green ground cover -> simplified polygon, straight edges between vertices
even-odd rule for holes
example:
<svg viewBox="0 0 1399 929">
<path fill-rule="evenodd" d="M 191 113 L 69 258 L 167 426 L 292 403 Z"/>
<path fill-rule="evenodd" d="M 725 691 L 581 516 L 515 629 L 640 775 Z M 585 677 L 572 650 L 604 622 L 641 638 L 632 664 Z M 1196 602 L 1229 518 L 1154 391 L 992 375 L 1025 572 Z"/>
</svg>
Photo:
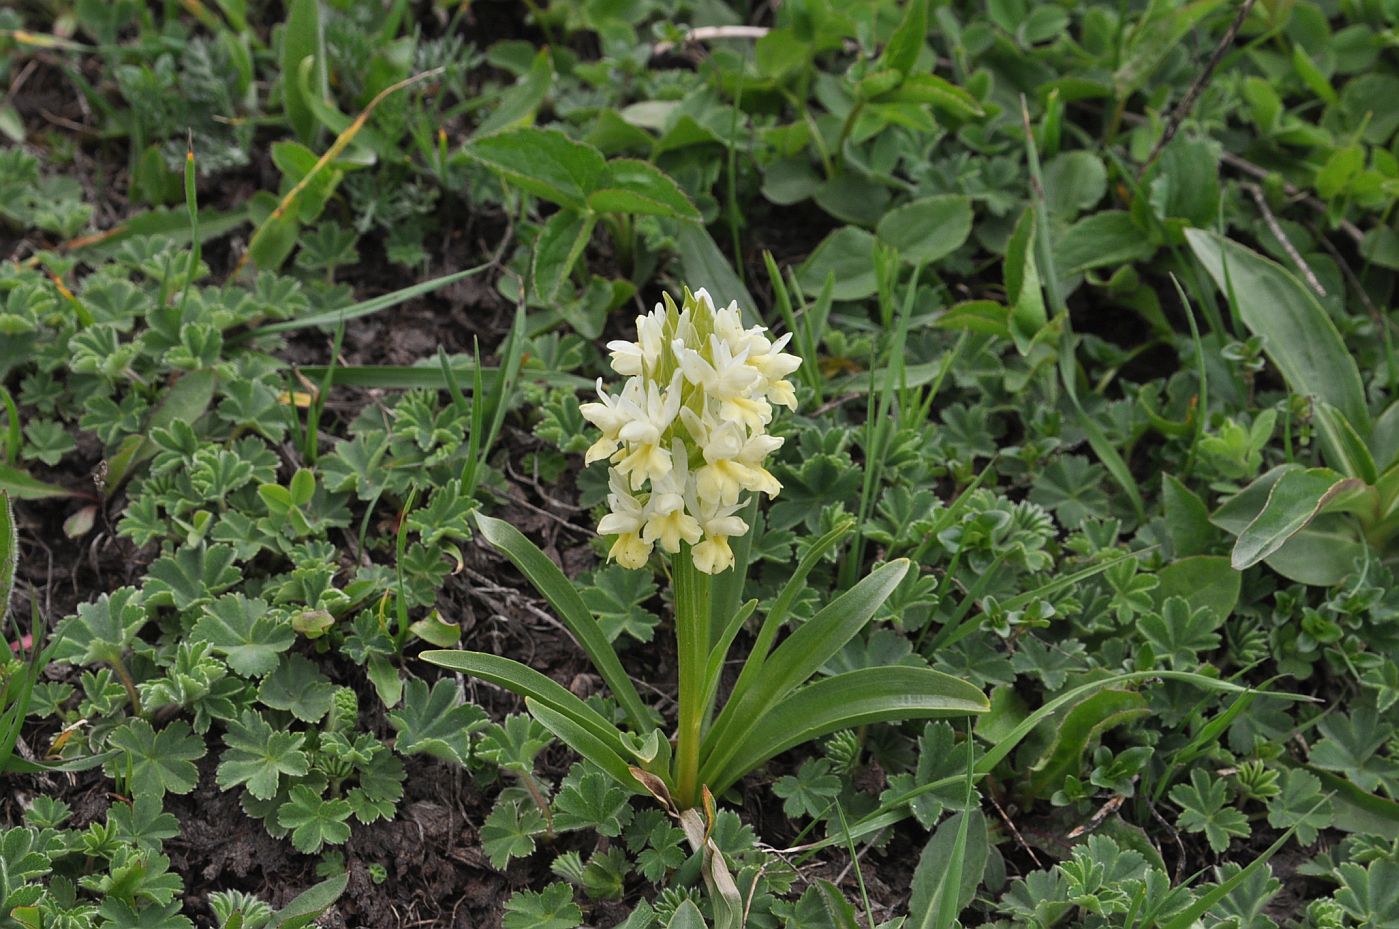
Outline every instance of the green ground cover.
<svg viewBox="0 0 1399 929">
<path fill-rule="evenodd" d="M 950 2 L 227 0 L 21 0 L 0 18 L 0 606 L 8 648 L 0 661 L 0 927 L 444 926 L 810 929 L 1087 926 L 1114 929 L 1399 927 L 1399 369 L 1393 308 L 1399 264 L 1399 5 L 1385 0 Z"/>
</svg>

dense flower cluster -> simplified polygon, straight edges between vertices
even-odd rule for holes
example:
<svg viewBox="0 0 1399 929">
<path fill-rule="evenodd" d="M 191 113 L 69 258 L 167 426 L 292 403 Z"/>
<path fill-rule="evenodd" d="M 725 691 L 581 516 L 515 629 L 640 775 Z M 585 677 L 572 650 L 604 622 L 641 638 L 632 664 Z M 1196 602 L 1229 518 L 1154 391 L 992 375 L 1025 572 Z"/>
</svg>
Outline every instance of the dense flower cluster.
<svg viewBox="0 0 1399 929">
<path fill-rule="evenodd" d="M 598 379 L 599 401 L 582 404 L 581 413 L 603 433 L 585 454 L 588 463 L 606 458 L 611 462 L 609 512 L 598 525 L 599 534 L 616 537 L 608 556 L 629 569 L 643 567 L 656 544 L 673 555 L 688 543 L 696 568 L 713 575 L 734 565 L 728 539 L 749 529 L 737 513 L 746 502 L 744 491 L 777 495 L 782 485 L 763 467 L 767 458 L 783 441 L 766 433 L 775 405 L 797 406 L 793 386 L 786 378 L 800 366 L 800 359 L 782 351 L 791 335 L 770 341 L 763 326 L 744 328 L 737 303 L 719 310 L 702 288 L 696 293 L 686 292 L 680 309 L 667 294 L 651 313 L 637 318 L 637 341 L 610 341 L 612 369 L 627 379 L 619 394 L 608 394 Z"/>
</svg>

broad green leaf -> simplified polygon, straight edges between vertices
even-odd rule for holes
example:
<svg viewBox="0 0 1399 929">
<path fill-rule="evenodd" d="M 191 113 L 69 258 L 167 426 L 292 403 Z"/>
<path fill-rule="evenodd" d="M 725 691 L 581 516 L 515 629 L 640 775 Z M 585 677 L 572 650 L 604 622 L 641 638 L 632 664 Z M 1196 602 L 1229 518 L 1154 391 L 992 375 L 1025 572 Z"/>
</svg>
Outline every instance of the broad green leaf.
<svg viewBox="0 0 1399 929">
<path fill-rule="evenodd" d="M 941 823 L 922 851 L 912 881 L 912 892 L 909 902 L 909 929 L 927 929 L 937 926 L 942 894 L 953 875 L 947 869 L 953 866 L 955 846 L 963 830 L 963 820 L 966 819 L 964 845 L 962 852 L 960 873 L 955 876 L 957 899 L 952 908 L 953 913 L 960 913 L 971 901 L 984 873 L 989 853 L 988 833 L 984 814 L 979 809 L 963 813 L 956 813 Z"/>
<path fill-rule="evenodd" d="M 592 213 L 582 214 L 570 209 L 561 209 L 547 221 L 537 237 L 533 257 L 534 286 L 539 297 L 546 303 L 554 299 L 590 240 L 597 219 Z"/>
<path fill-rule="evenodd" d="M 1162 499 L 1166 528 L 1175 558 L 1182 559 L 1203 554 L 1219 534 L 1211 527 L 1208 508 L 1202 499 L 1173 475 L 1162 473 Z"/>
<path fill-rule="evenodd" d="M 619 784 L 637 793 L 646 792 L 630 771 L 630 764 L 610 746 L 568 715 L 554 710 L 546 704 L 526 696 L 526 707 L 535 719 L 568 746 L 606 773 Z"/>
<path fill-rule="evenodd" d="M 857 917 L 855 909 L 838 887 L 826 880 L 819 880 L 807 887 L 797 902 L 789 920 L 789 925 L 803 929 L 861 929 L 862 923 Z M 695 924 L 698 929 L 704 929 L 703 921 Z M 676 924 L 672 920 L 667 929 Z"/>
<path fill-rule="evenodd" d="M 1357 478 L 1368 484 L 1375 484 L 1380 476 L 1377 465 L 1367 445 L 1346 417 L 1338 409 L 1323 401 L 1317 401 L 1313 409 L 1314 420 L 1325 441 L 1327 448 L 1332 449 L 1340 456 L 1335 462 L 1336 467 L 1349 477 Z"/>
<path fill-rule="evenodd" d="M 910 103 L 930 104 L 935 108 L 957 119 L 966 120 L 984 115 L 984 111 L 979 102 L 967 91 L 936 75 L 919 73 L 907 75 L 897 87 L 879 97 L 879 102 Z"/>
<path fill-rule="evenodd" d="M 33 478 L 25 471 L 0 461 L 0 493 L 5 493 L 14 499 L 23 500 L 30 500 L 74 496 L 74 491 Z"/>
<path fill-rule="evenodd" d="M 1052 217 L 1070 221 L 1080 213 L 1096 206 L 1107 192 L 1107 170 L 1101 158 L 1089 150 L 1079 149 L 1058 154 L 1043 165 L 1042 177 L 1044 185 L 1045 205 Z M 1066 268 L 1062 269 L 1065 274 L 1072 273 Z"/>
<path fill-rule="evenodd" d="M 761 714 L 805 682 L 862 629 L 907 573 L 909 562 L 904 558 L 881 566 L 831 602 L 792 634 L 768 657 L 761 663 L 761 673 L 754 675 L 750 687 L 730 699 L 704 741 L 702 756 L 735 752 L 743 731 L 756 725 Z M 774 635 L 785 617 L 780 616 L 764 623 L 764 634 Z"/>
<path fill-rule="evenodd" d="M 833 297 L 837 300 L 861 300 L 875 293 L 877 289 L 874 268 L 874 252 L 875 238 L 868 231 L 852 226 L 845 226 L 830 233 L 817 247 L 797 271 L 797 281 L 807 292 L 814 293 L 821 291 L 828 276 L 834 276 Z"/>
<path fill-rule="evenodd" d="M 155 429 L 166 428 L 177 421 L 194 426 L 204 414 L 212 400 L 217 382 L 217 373 L 211 369 L 201 369 L 186 373 L 165 391 L 163 398 L 150 417 L 142 433 L 128 437 L 114 454 L 109 457 L 105 491 L 108 496 L 112 495 L 137 467 L 154 455 L 156 448 L 146 437 Z"/>
<path fill-rule="evenodd" d="M 1209 519 L 1213 524 L 1235 536 L 1239 535 L 1262 511 L 1274 486 L 1283 475 L 1301 469 L 1301 465 L 1287 464 L 1274 467 L 1255 479 L 1241 491 L 1221 503 Z"/>
<path fill-rule="evenodd" d="M 1150 257 L 1157 249 L 1148 236 L 1133 220 L 1130 214 L 1124 211 L 1104 211 L 1086 216 L 1067 229 L 1055 239 L 1054 248 L 1059 273 L 1065 278 L 1098 267 L 1119 266 Z"/>
<path fill-rule="evenodd" d="M 965 716 L 986 712 L 990 705 L 983 694 L 970 683 L 927 668 L 885 667 L 847 672 L 812 683 L 767 709 L 722 755 L 713 752 L 703 761 L 701 779 L 718 795 L 749 771 L 787 749 L 838 730 L 880 722 Z"/>
<path fill-rule="evenodd" d="M 1390 840 L 1399 839 L 1399 804 L 1393 800 L 1364 790 L 1347 778 L 1320 768 L 1312 767 L 1308 769 L 1321 780 L 1324 788 L 1332 798 L 1335 811 L 1334 824 L 1337 829 L 1352 833 L 1363 833 L 1382 836 Z"/>
<path fill-rule="evenodd" d="M 554 608 L 560 619 L 580 644 L 638 731 L 647 732 L 652 714 L 642 701 L 611 644 L 572 583 L 552 561 L 520 532 L 504 521 L 478 514 L 476 521 L 482 537 L 507 556 Z"/>
<path fill-rule="evenodd" d="M 501 175 L 510 184 L 553 203 L 580 211 L 586 209 L 588 196 L 599 187 L 606 169 L 606 160 L 596 148 L 569 138 L 559 130 L 527 127 L 502 132 L 476 139 L 466 145 L 463 151 L 471 158 Z"/>
<path fill-rule="evenodd" d="M 1312 294 L 1285 269 L 1244 246 L 1209 232 L 1192 228 L 1185 233 L 1192 250 L 1227 298 L 1232 291 L 1240 317 L 1251 332 L 1264 338 L 1264 349 L 1294 392 L 1318 398 L 1339 409 L 1361 438 L 1369 437 L 1371 424 L 1359 371 L 1329 316 Z M 1331 449 L 1338 462 L 1340 449 Z"/>
<path fill-rule="evenodd" d="M 1231 564 L 1237 570 L 1244 570 L 1269 557 L 1329 507 L 1343 502 L 1346 496 L 1365 489 L 1363 482 L 1354 478 L 1345 478 L 1337 472 L 1324 468 L 1287 471 L 1272 487 L 1265 504 L 1256 517 L 1240 532 L 1231 556 Z"/>
<path fill-rule="evenodd" d="M 763 666 L 798 594 L 805 588 L 808 575 L 827 554 L 854 527 L 853 519 L 845 519 L 813 543 L 803 555 L 789 575 L 777 597 L 765 615 L 748 657 L 730 693 L 729 702 L 740 701 L 754 683 L 760 679 Z M 710 657 L 709 675 L 711 680 L 706 692 L 711 698 L 717 689 L 719 672 L 727 655 L 727 648 L 716 650 Z M 722 727 L 733 718 L 729 717 L 721 720 L 714 728 L 715 741 L 726 738 Z M 731 636 L 723 634 L 718 642 L 732 641 Z M 707 698 L 704 705 L 711 705 Z"/>
<path fill-rule="evenodd" d="M 675 909 L 674 913 L 666 925 L 666 929 L 708 929 L 701 912 L 692 900 L 685 899 L 681 905 Z"/>
<path fill-rule="evenodd" d="M 1197 673 L 1157 669 L 1143 672 L 1127 672 L 1075 687 L 1046 702 L 999 736 L 976 762 L 975 768 L 977 780 L 990 774 L 1033 731 L 1057 711 L 1100 689 L 1160 679 L 1182 682 L 1201 689 L 1236 694 L 1254 694 L 1270 696 L 1291 701 L 1309 701 L 1309 697 L 1293 693 L 1255 690 Z M 953 786 L 966 776 L 948 777 L 922 784 L 912 790 L 890 798 L 849 828 L 849 837 L 857 839 L 880 831 L 912 814 L 908 806 L 919 795 Z M 845 841 L 845 833 L 812 844 L 809 849 L 828 847 Z"/>
<path fill-rule="evenodd" d="M 970 198 L 964 196 L 940 195 L 917 200 L 889 211 L 878 222 L 877 237 L 897 250 L 901 259 L 910 264 L 920 264 L 933 262 L 951 253 L 963 244 L 971 233 L 972 213 Z"/>
<path fill-rule="evenodd" d="M 499 104 L 475 129 L 473 135 L 479 137 L 526 125 L 533 121 L 553 82 L 554 73 L 551 51 L 543 47 L 535 56 L 528 71 L 503 95 Z"/>
<path fill-rule="evenodd" d="M 623 213 L 660 216 L 666 218 L 696 222 L 702 217 L 688 197 L 671 178 L 649 163 L 634 159 L 613 159 L 607 163 L 594 191 L 588 194 L 587 203 L 591 209 L 604 213 Z"/>
<path fill-rule="evenodd" d="M 911 71 L 924 47 L 928 31 L 927 0 L 912 0 L 906 6 L 903 19 L 890 37 L 875 67 L 876 71 L 887 69 L 896 72 L 899 78 Z"/>
<path fill-rule="evenodd" d="M 1328 587 L 1336 585 L 1356 570 L 1357 562 L 1366 556 L 1366 544 L 1355 531 L 1352 519 L 1338 515 L 1328 514 L 1319 517 L 1306 527 L 1291 537 L 1276 551 L 1265 560 L 1266 565 L 1287 579 L 1313 586 Z"/>
<path fill-rule="evenodd" d="M 1208 607 L 1220 623 L 1226 620 L 1232 613 L 1240 595 L 1242 576 L 1231 567 L 1228 557 L 1200 555 L 1180 559 L 1165 566 L 1156 574 L 1159 582 L 1153 594 L 1159 604 L 1174 596 L 1182 597 L 1192 608 Z"/>
<path fill-rule="evenodd" d="M 1116 69 L 1113 79 L 1117 99 L 1127 99 L 1135 91 L 1145 85 L 1160 64 L 1190 32 L 1198 22 L 1220 5 L 1221 0 L 1194 0 L 1183 4 L 1165 3 L 1151 3 L 1126 34 L 1125 50 L 1116 57 Z"/>
</svg>

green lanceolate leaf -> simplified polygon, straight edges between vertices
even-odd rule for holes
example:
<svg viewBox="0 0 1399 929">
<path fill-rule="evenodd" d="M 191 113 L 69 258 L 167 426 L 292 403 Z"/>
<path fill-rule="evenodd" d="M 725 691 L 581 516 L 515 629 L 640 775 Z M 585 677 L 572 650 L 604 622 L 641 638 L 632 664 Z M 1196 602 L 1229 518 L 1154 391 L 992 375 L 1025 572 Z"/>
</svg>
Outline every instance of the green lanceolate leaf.
<svg viewBox="0 0 1399 929">
<path fill-rule="evenodd" d="M 322 27 L 318 0 L 292 0 L 282 34 L 283 97 L 288 121 L 301 139 L 309 143 L 313 141 L 317 124 L 314 114 L 302 94 L 300 85 L 295 79 L 304 58 L 314 58 L 313 92 L 325 93 L 325 70 Z"/>
<path fill-rule="evenodd" d="M 108 460 L 105 491 L 110 497 L 136 469 L 155 454 L 156 446 L 147 437 L 154 429 L 167 428 L 177 421 L 193 426 L 204 414 L 213 398 L 218 376 L 213 369 L 199 369 L 185 374 L 168 389 L 159 405 L 151 415 L 143 433 L 129 436 Z"/>
<path fill-rule="evenodd" d="M 501 520 L 477 514 L 476 523 L 483 537 L 508 557 L 526 576 L 538 591 L 550 602 L 569 631 L 578 641 L 639 732 L 648 731 L 653 714 L 643 703 L 611 644 L 572 583 L 542 551 L 511 525 Z"/>
<path fill-rule="evenodd" d="M 230 340 L 236 344 L 254 334 L 258 335 L 291 331 L 308 327 L 325 326 L 333 327 L 343 322 L 380 312 L 486 270 L 491 265 L 481 265 L 425 281 L 342 308 L 303 316 L 261 326 L 241 338 L 236 337 Z"/>
<path fill-rule="evenodd" d="M 1190 229 L 1184 233 L 1193 251 L 1221 290 L 1237 302 L 1237 310 L 1246 327 L 1264 339 L 1264 349 L 1294 391 L 1323 400 L 1339 410 L 1362 439 L 1370 433 L 1370 418 L 1358 369 L 1329 316 L 1312 294 L 1285 269 L 1242 245 L 1204 230 Z M 1340 449 L 1330 449 L 1340 461 Z"/>
<path fill-rule="evenodd" d="M 0 622 L 3 622 L 7 614 L 12 594 L 18 559 L 18 542 L 16 525 L 9 495 L 6 491 L 0 490 Z"/>
<path fill-rule="evenodd" d="M 493 683 L 523 698 L 530 699 L 568 719 L 605 745 L 612 753 L 625 755 L 626 749 L 622 733 L 606 719 L 561 685 L 537 671 L 517 661 L 484 653 L 459 650 L 431 650 L 421 653 L 421 657 L 431 663 Z"/>
<path fill-rule="evenodd" d="M 755 650 L 761 673 L 755 672 L 747 689 L 731 697 L 703 742 L 702 757 L 734 752 L 743 732 L 755 725 L 760 712 L 776 703 L 811 677 L 827 660 L 856 635 L 903 578 L 910 564 L 905 558 L 880 567 L 829 604 L 793 634 L 766 660 Z M 767 624 L 759 637 L 759 645 L 764 651 L 781 622 L 781 617 Z"/>
<path fill-rule="evenodd" d="M 876 722 L 966 716 L 987 712 L 990 703 L 976 687 L 950 675 L 920 667 L 885 667 L 851 671 L 818 681 L 765 709 L 756 710 L 754 723 L 738 734 L 729 749 L 715 752 L 703 762 L 701 780 L 719 794 L 749 771 L 788 748 L 841 729 L 854 728 Z"/>
<path fill-rule="evenodd" d="M 943 897 L 948 890 L 955 890 L 955 898 L 946 902 L 953 913 L 959 913 L 971 900 L 984 872 L 989 852 L 986 820 L 980 809 L 955 814 L 940 824 L 920 855 L 912 884 L 913 890 L 909 903 L 909 926 L 913 929 L 932 929 L 937 926 L 947 926 L 938 919 Z M 962 841 L 961 867 L 956 875 L 948 870 L 955 857 L 956 845 L 960 837 Z"/>
<path fill-rule="evenodd" d="M 1273 554 L 1321 514 L 1344 504 L 1346 498 L 1364 491 L 1365 484 L 1357 478 L 1345 478 L 1337 472 L 1324 468 L 1287 471 L 1273 484 L 1262 510 L 1239 534 L 1231 556 L 1232 566 L 1237 570 L 1243 570 L 1256 564 Z"/>
<path fill-rule="evenodd" d="M 345 873 L 328 879 L 313 886 L 296 897 L 272 917 L 268 925 L 280 929 L 302 929 L 310 924 L 333 905 L 343 893 L 349 883 L 349 874 Z"/>
<path fill-rule="evenodd" d="M 29 500 L 74 496 L 74 491 L 36 479 L 20 468 L 0 461 L 0 492 L 4 492 L 14 499 Z"/>
<path fill-rule="evenodd" d="M 639 794 L 646 792 L 630 771 L 628 762 L 608 745 L 568 715 L 554 711 L 550 706 L 526 696 L 526 707 L 536 720 L 571 748 L 608 774 L 619 784 Z"/>
<path fill-rule="evenodd" d="M 1005 284 L 1010 311 L 1010 329 L 1017 349 L 1023 354 L 1028 351 L 1032 339 L 1047 323 L 1047 313 L 1035 256 L 1036 223 L 1035 210 L 1031 208 L 1025 211 L 1016 225 L 1008 247 L 1005 263 Z"/>
</svg>

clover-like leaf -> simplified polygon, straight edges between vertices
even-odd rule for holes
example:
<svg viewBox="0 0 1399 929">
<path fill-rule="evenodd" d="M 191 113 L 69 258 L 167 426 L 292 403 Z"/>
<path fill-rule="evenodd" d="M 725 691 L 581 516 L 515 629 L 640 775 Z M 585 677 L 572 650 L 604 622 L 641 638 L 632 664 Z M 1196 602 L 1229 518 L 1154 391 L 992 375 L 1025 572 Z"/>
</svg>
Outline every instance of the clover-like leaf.
<svg viewBox="0 0 1399 929">
<path fill-rule="evenodd" d="M 594 614 L 609 640 L 614 640 L 624 633 L 641 642 L 650 642 L 660 618 L 642 605 L 655 596 L 658 589 L 647 572 L 630 570 L 614 564 L 594 572 L 589 583 L 580 590 L 583 600 Z"/>
<path fill-rule="evenodd" d="M 120 657 L 132 644 L 147 620 L 141 593 L 132 587 L 122 587 L 109 594 L 102 594 L 94 601 L 79 605 L 76 617 L 68 619 L 63 626 L 64 635 L 54 652 L 57 659 L 83 663 L 110 661 Z"/>
<path fill-rule="evenodd" d="M 1335 893 L 1335 899 L 1358 926 L 1388 929 L 1399 927 L 1399 863 L 1387 858 L 1378 858 L 1363 869 L 1358 863 L 1348 862 L 1340 865 L 1337 871 L 1342 887 Z"/>
<path fill-rule="evenodd" d="M 1252 832 L 1246 815 L 1228 804 L 1228 790 L 1224 781 L 1213 777 L 1204 770 L 1197 768 L 1191 771 L 1191 784 L 1177 784 L 1170 792 L 1170 799 L 1183 809 L 1177 820 L 1182 829 L 1191 832 L 1203 832 L 1211 848 L 1217 853 L 1227 849 L 1232 837 L 1247 837 Z"/>
<path fill-rule="evenodd" d="M 583 916 L 581 908 L 573 901 L 573 890 L 566 884 L 554 883 L 549 885 L 541 892 L 522 891 L 515 894 L 505 903 L 504 929 L 574 929 L 581 925 Z"/>
<path fill-rule="evenodd" d="M 272 708 L 291 712 L 297 718 L 306 722 L 318 722 L 330 710 L 335 688 L 311 661 L 299 655 L 293 654 L 284 657 L 278 668 L 263 681 L 258 690 L 258 698 L 264 704 Z"/>
<path fill-rule="evenodd" d="M 1324 797 L 1319 777 L 1299 768 L 1289 770 L 1279 793 L 1268 801 L 1268 823 L 1274 827 L 1280 829 L 1295 827 L 1297 839 L 1304 847 L 1316 841 L 1319 830 L 1327 828 L 1333 823 L 1334 809 L 1331 800 Z"/>
<path fill-rule="evenodd" d="M 103 765 L 111 776 L 124 778 L 132 795 L 150 794 L 158 797 L 167 792 L 185 794 L 192 791 L 198 780 L 198 771 L 193 762 L 203 757 L 207 750 L 203 739 L 194 734 L 189 724 L 182 720 L 176 720 L 158 732 L 144 719 L 130 719 L 114 730 L 108 738 L 109 745 L 118 750 L 118 754 Z"/>
<path fill-rule="evenodd" d="M 256 798 L 266 800 L 276 795 L 283 774 L 298 778 L 309 771 L 309 759 L 301 749 L 305 739 L 303 734 L 274 730 L 258 712 L 247 709 L 239 720 L 231 721 L 223 739 L 227 748 L 217 769 L 217 783 L 225 790 L 242 785 Z"/>
<path fill-rule="evenodd" d="M 165 811 L 160 798 L 152 794 L 139 794 L 128 804 L 114 802 L 108 811 L 108 820 L 117 828 L 117 836 L 123 841 L 157 852 L 165 839 L 177 837 L 180 833 L 180 823 L 174 815 Z"/>
<path fill-rule="evenodd" d="M 279 654 L 289 649 L 295 642 L 295 634 L 289 622 L 281 621 L 276 613 L 270 614 L 267 602 L 261 599 L 250 599 L 239 593 L 222 597 L 203 607 L 203 616 L 194 624 L 193 637 L 210 642 L 215 651 L 225 656 L 228 666 L 243 677 L 261 677 L 277 668 Z"/>
<path fill-rule="evenodd" d="M 1362 789 L 1374 790 L 1382 783 L 1393 785 L 1399 781 L 1399 765 L 1379 753 L 1394 733 L 1394 726 L 1379 715 L 1373 708 L 1362 706 L 1348 716 L 1337 713 L 1326 716 L 1317 724 L 1318 731 L 1325 737 L 1312 746 L 1309 762 L 1314 766 L 1342 774 Z"/>
<path fill-rule="evenodd" d="M 544 834 L 548 829 L 544 815 L 536 806 L 516 800 L 509 800 L 497 803 L 481 827 L 479 837 L 482 847 L 494 867 L 503 870 L 512 858 L 529 856 L 535 849 L 535 836 Z"/>
<path fill-rule="evenodd" d="M 629 795 L 609 776 L 599 770 L 584 770 L 579 777 L 566 778 L 555 799 L 555 827 L 560 830 L 590 828 L 607 837 L 618 837 L 634 812 L 629 803 Z"/>
<path fill-rule="evenodd" d="M 293 845 L 304 854 L 315 854 L 325 846 L 342 844 L 350 837 L 351 829 L 346 821 L 352 813 L 351 804 L 343 799 L 324 799 L 307 785 L 296 785 L 290 790 L 289 799 L 277 808 L 277 821 L 283 828 L 290 829 Z"/>
<path fill-rule="evenodd" d="M 809 817 L 820 817 L 828 811 L 834 798 L 841 794 L 841 779 L 831 771 L 832 765 L 828 759 L 806 759 L 801 765 L 796 775 L 785 775 L 772 786 L 773 793 L 784 800 L 783 809 L 788 818 Z"/>
<path fill-rule="evenodd" d="M 1198 664 L 1198 654 L 1218 648 L 1221 637 L 1214 631 L 1220 623 L 1213 611 L 1206 607 L 1191 608 L 1189 603 L 1182 597 L 1168 597 L 1159 612 L 1151 611 L 1140 617 L 1137 625 L 1159 660 L 1164 660 L 1172 667 L 1192 667 Z"/>
<path fill-rule="evenodd" d="M 502 724 L 493 724 L 488 727 L 477 746 L 478 756 L 510 770 L 526 774 L 532 771 L 535 757 L 552 742 L 552 737 L 548 730 L 528 714 L 516 714 L 506 718 Z"/>
<path fill-rule="evenodd" d="M 470 756 L 470 735 L 487 726 L 487 716 L 480 707 L 464 701 L 457 686 L 447 678 L 437 681 L 430 690 L 424 681 L 415 678 L 406 684 L 404 703 L 388 715 L 388 719 L 398 733 L 394 748 L 402 755 L 425 753 L 442 760 L 464 765 Z"/>
<path fill-rule="evenodd" d="M 238 568 L 234 566 L 235 552 L 231 546 L 219 545 L 182 548 L 173 555 L 165 555 L 152 564 L 144 587 L 148 604 L 154 606 L 172 606 L 183 612 L 208 602 L 216 595 L 238 583 L 242 576 Z"/>
</svg>

